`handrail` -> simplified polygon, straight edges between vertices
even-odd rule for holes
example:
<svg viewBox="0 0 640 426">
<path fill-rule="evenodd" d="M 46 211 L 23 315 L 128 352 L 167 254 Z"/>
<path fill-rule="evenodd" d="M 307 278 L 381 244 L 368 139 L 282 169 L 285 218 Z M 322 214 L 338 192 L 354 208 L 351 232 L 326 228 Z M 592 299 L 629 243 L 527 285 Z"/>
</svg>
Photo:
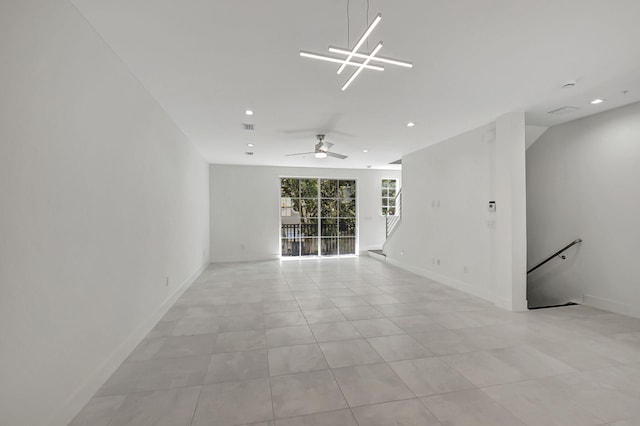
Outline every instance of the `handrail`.
<svg viewBox="0 0 640 426">
<path fill-rule="evenodd" d="M 545 264 L 561 254 L 573 246 L 582 242 L 582 239 L 577 239 L 565 246 L 539 263 L 535 266 L 527 271 L 527 275 L 528 274 L 532 272 Z M 562 259 L 565 259 L 567 257 L 561 256 Z"/>
<path fill-rule="evenodd" d="M 401 202 L 402 189 L 400 188 L 397 193 L 394 199 L 394 206 L 395 208 L 394 215 L 389 215 L 388 212 L 385 216 L 386 228 L 385 232 L 386 238 L 388 238 L 400 219 L 402 207 Z"/>
</svg>

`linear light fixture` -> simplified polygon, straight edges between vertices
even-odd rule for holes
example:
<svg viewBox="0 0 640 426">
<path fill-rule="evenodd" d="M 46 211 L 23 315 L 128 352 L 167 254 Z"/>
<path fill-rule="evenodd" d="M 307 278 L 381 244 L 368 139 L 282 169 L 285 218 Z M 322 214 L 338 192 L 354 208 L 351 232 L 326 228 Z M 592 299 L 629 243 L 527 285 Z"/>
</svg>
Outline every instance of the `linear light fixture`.
<svg viewBox="0 0 640 426">
<path fill-rule="evenodd" d="M 341 89 L 343 91 L 347 89 L 350 84 L 351 84 L 364 68 L 377 53 L 382 47 L 383 43 L 379 42 L 378 44 L 371 53 L 364 61 L 360 67 L 354 71 L 354 72 L 351 76 L 345 83 Z"/>
<path fill-rule="evenodd" d="M 350 52 L 345 61 L 339 68 L 337 71 L 337 74 L 341 74 L 347 64 L 352 58 L 369 36 L 381 20 L 383 16 L 379 12 L 374 19 L 365 32 L 358 41 L 351 52 Z"/>
<path fill-rule="evenodd" d="M 324 61 L 338 63 L 343 64 L 345 59 L 328 56 L 321 55 L 310 52 L 304 51 L 300 51 L 300 56 L 309 58 L 322 60 Z M 365 68 L 377 71 L 384 71 L 384 67 L 379 66 L 375 65 L 367 65 L 363 67 Z M 356 62 L 349 62 L 348 65 L 358 67 L 359 67 L 363 64 Z"/>
<path fill-rule="evenodd" d="M 413 64 L 410 62 L 402 61 L 386 57 L 376 56 L 370 60 L 389 64 L 405 67 L 408 68 L 412 68 Z M 329 51 L 333 53 L 343 54 L 347 55 L 351 53 L 349 50 L 339 48 L 330 46 Z M 352 57 L 361 58 L 366 58 L 369 56 L 366 54 L 358 53 L 354 53 Z"/>
<path fill-rule="evenodd" d="M 334 57 L 301 50 L 300 56 L 341 64 L 336 73 L 340 75 L 347 65 L 358 67 L 342 86 L 342 91 L 346 90 L 364 69 L 370 69 L 378 71 L 384 71 L 383 67 L 378 65 L 370 64 L 370 62 L 376 62 L 399 66 L 407 68 L 413 68 L 413 63 L 386 57 L 382 57 L 376 56 L 382 47 L 382 41 L 378 43 L 371 53 L 359 52 L 359 50 L 370 35 L 382 19 L 382 14 L 378 13 L 374 19 L 352 49 L 350 50 L 329 46 L 329 52 L 345 55 L 345 58 Z M 353 62 L 354 58 L 362 59 L 362 62 Z"/>
</svg>

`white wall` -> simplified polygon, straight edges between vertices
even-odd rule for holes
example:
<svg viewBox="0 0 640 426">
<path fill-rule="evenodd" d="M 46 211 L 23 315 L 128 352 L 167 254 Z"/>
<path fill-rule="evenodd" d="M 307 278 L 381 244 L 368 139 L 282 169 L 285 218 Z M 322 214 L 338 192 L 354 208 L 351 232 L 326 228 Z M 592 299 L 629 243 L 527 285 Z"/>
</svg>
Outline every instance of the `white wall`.
<svg viewBox="0 0 640 426">
<path fill-rule="evenodd" d="M 4 0 L 0 5 L 0 217 L 0 424 L 14 426 L 65 425 L 147 331 L 178 291 L 207 262 L 208 238 L 208 166 L 180 130 L 71 5 L 63 0 Z"/>
<path fill-rule="evenodd" d="M 551 128 L 527 151 L 528 233 L 529 263 L 532 265 L 580 236 L 585 242 L 567 252 L 567 261 L 555 260 L 530 275 L 529 296 L 533 304 L 563 303 L 572 299 L 609 310 L 640 317 L 640 266 L 639 257 L 640 225 L 640 103 L 631 105 Z"/>
<path fill-rule="evenodd" d="M 495 188 L 495 200 L 497 204 L 494 255 L 493 263 L 495 284 L 494 301 L 498 304 L 517 311 L 527 310 L 526 291 L 527 283 L 526 186 L 526 146 L 524 113 L 509 113 L 498 118 L 496 122 L 496 133 L 494 154 L 495 168 L 494 182 Z"/>
<path fill-rule="evenodd" d="M 524 167 L 524 117 L 520 112 L 502 116 L 497 121 L 403 157 L 403 192 L 402 221 L 397 231 L 385 246 L 388 261 L 422 275 L 489 300 L 507 309 L 525 310 L 526 266 Z M 497 213 L 488 213 L 488 201 L 497 201 Z"/>
<path fill-rule="evenodd" d="M 400 179 L 400 171 L 306 168 L 219 165 L 210 165 L 211 209 L 211 261 L 218 262 L 256 260 L 278 258 L 280 254 L 280 177 L 320 177 L 357 179 L 357 198 L 359 237 L 359 248 L 361 252 L 370 249 L 380 249 L 385 240 L 385 219 L 381 214 L 381 179 L 390 178 Z"/>
</svg>

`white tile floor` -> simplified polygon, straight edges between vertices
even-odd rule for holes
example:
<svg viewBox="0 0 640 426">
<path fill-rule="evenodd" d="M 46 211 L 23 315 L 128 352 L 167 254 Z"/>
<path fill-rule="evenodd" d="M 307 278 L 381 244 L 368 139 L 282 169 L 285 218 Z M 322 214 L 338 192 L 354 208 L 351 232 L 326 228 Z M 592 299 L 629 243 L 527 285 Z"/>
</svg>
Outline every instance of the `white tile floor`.
<svg viewBox="0 0 640 426">
<path fill-rule="evenodd" d="M 360 425 L 568 425 L 640 425 L 640 320 L 579 306 L 515 313 L 505 312 L 481 300 L 366 257 L 357 258 L 211 265 L 107 382 L 70 425 L 101 426 L 150 425 L 182 426 L 247 425 Z"/>
</svg>

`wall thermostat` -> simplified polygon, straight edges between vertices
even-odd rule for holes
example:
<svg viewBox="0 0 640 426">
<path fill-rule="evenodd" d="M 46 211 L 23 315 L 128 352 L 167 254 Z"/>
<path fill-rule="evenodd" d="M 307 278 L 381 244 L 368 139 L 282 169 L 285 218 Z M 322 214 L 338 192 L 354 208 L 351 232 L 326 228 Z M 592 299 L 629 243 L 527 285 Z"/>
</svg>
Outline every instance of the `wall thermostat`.
<svg viewBox="0 0 640 426">
<path fill-rule="evenodd" d="M 488 211 L 491 212 L 496 212 L 496 202 L 494 201 L 489 201 L 488 207 Z"/>
</svg>

